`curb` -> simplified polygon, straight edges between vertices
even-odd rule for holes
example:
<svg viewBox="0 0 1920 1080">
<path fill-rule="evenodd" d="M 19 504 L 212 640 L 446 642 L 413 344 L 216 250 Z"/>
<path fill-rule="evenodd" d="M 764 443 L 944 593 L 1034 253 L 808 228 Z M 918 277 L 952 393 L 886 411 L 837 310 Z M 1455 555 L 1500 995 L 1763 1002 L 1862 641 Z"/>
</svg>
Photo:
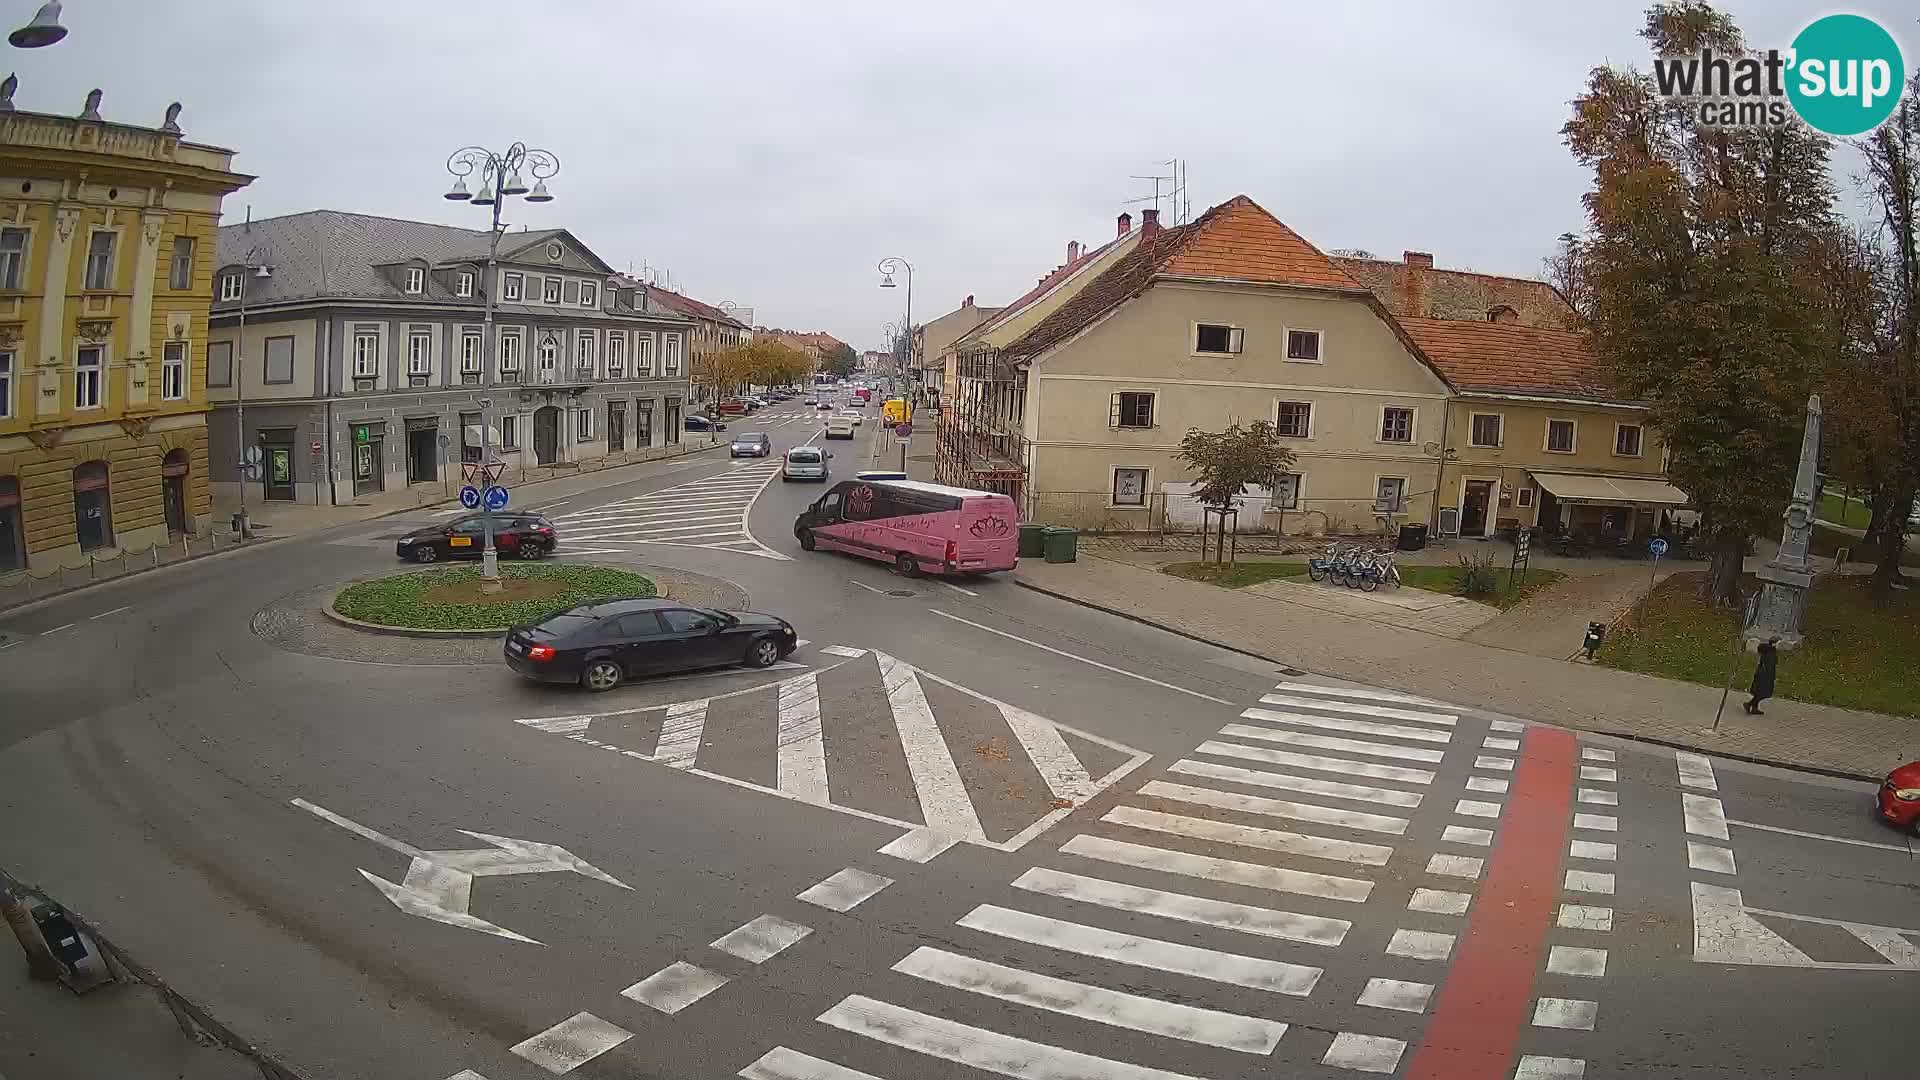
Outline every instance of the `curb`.
<svg viewBox="0 0 1920 1080">
<path fill-rule="evenodd" d="M 333 606 L 340 590 L 336 590 L 334 595 L 321 610 L 326 617 L 339 624 L 359 631 L 389 636 L 432 639 L 475 639 L 504 637 L 510 627 L 490 629 L 442 629 L 398 627 L 366 622 L 342 615 Z"/>
<path fill-rule="evenodd" d="M 1725 759 L 1839 779 L 1878 784 L 1884 777 L 1734 752 L 1712 746 L 1613 730 L 1598 726 L 1577 728 L 1567 724 L 1549 724 L 1633 742 L 1711 754 Z M 1206 638 L 1158 621 L 1043 587 L 1012 576 L 1011 581 L 1019 587 L 1166 632 L 1185 639 L 1280 666 L 1289 673 L 1313 674 L 1329 679 L 1346 680 L 1347 676 L 1299 668 L 1290 662 Z"/>
<path fill-rule="evenodd" d="M 78 593 L 128 580 L 152 573 L 212 558 L 223 557 L 289 538 L 288 536 L 256 536 L 249 542 L 237 543 L 225 549 L 207 552 L 140 568 L 35 597 L 15 605 L 0 605 L 0 616 L 9 616 L 33 610 L 43 605 Z"/>
</svg>

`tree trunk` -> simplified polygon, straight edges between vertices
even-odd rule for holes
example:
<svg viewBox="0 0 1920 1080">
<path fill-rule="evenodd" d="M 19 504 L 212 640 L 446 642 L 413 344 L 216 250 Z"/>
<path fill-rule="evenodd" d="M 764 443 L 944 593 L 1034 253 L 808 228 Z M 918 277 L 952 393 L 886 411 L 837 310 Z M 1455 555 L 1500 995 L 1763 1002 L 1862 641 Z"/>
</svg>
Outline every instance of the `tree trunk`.
<svg viewBox="0 0 1920 1080">
<path fill-rule="evenodd" d="M 1879 492 L 1868 492 L 1863 499 L 1869 511 L 1869 519 L 1863 539 L 1864 546 L 1870 547 L 1879 542 L 1882 525 L 1886 518 L 1886 509 L 1891 503 L 1891 499 Z"/>
<path fill-rule="evenodd" d="M 1876 608 L 1884 608 L 1892 603 L 1895 583 L 1902 581 L 1901 560 L 1905 550 L 1906 514 L 1889 511 L 1882 515 L 1882 525 L 1877 543 L 1877 566 L 1872 578 L 1870 590 L 1871 602 Z M 1889 501 L 1892 507 L 1909 508 L 1914 504 L 1915 490 L 1910 489 L 1894 494 Z"/>
<path fill-rule="evenodd" d="M 1717 607 L 1729 607 L 1737 605 L 1740 599 L 1739 584 L 1744 562 L 1745 539 L 1737 538 L 1717 538 L 1713 541 L 1709 573 L 1701 596 Z"/>
</svg>

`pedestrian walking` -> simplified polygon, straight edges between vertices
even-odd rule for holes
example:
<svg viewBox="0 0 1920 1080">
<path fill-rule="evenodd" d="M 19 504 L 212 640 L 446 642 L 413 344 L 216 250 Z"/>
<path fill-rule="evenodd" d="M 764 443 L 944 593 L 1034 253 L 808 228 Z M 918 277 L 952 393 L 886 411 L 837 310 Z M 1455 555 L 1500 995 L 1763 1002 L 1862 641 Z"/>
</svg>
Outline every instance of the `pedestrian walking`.
<svg viewBox="0 0 1920 1080">
<path fill-rule="evenodd" d="M 1777 660 L 1777 636 L 1768 638 L 1757 647 L 1758 660 L 1750 688 L 1751 699 L 1742 706 L 1749 715 L 1764 715 L 1759 705 L 1774 694 Z"/>
</svg>

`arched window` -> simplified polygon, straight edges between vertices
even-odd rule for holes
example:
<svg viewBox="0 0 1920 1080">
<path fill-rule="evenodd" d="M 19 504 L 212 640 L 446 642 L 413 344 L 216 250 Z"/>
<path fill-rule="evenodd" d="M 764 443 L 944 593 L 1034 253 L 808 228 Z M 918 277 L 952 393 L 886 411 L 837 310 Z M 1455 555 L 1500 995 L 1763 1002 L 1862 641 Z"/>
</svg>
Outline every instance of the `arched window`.
<svg viewBox="0 0 1920 1080">
<path fill-rule="evenodd" d="M 0 476 L 0 574 L 25 569 L 25 550 L 20 485 L 18 476 Z"/>
<path fill-rule="evenodd" d="M 114 541 L 112 525 L 108 464 L 100 461 L 91 461 L 78 466 L 73 470 L 74 510 L 76 533 L 81 551 L 87 551 L 112 546 Z"/>
</svg>

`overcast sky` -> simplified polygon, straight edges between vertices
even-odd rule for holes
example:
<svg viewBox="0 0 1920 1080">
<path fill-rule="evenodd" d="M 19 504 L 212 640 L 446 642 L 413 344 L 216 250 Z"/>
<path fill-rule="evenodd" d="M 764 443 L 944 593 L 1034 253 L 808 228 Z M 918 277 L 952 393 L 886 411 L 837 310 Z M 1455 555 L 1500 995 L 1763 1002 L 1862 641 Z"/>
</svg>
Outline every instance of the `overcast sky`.
<svg viewBox="0 0 1920 1080">
<path fill-rule="evenodd" d="M 760 324 L 829 331 L 862 349 L 880 346 L 882 324 L 903 314 L 904 290 L 879 290 L 876 261 L 898 255 L 914 264 L 914 319 L 925 322 L 974 293 L 982 304 L 1006 303 L 1063 259 L 1067 240 L 1101 243 L 1150 182 L 1130 179 L 1177 155 L 1188 162 L 1192 212 L 1245 192 L 1321 247 L 1432 251 L 1441 266 L 1532 276 L 1559 233 L 1580 228 L 1586 180 L 1557 135 L 1589 67 L 1607 60 L 1645 65 L 1641 3 L 1466 0 L 1300 4 L 1275 0 L 890 0 L 521 0 L 67 0 L 65 42 L 39 51 L 10 50 L 20 109 L 77 114 L 90 87 L 104 89 L 104 118 L 153 126 L 177 99 L 188 138 L 237 149 L 236 168 L 260 178 L 227 201 L 226 222 L 326 207 L 483 228 L 483 209 L 444 201 L 446 155 L 469 142 L 502 148 L 517 139 L 555 151 L 565 163 L 549 205 L 510 207 L 514 225 L 568 227 L 617 269 L 664 268 L 691 295 L 752 306 Z M 1784 45 L 1825 3 L 1746 0 L 1729 4 L 1754 45 Z M 1907 5 L 1875 0 L 1845 8 L 1878 17 L 1920 61 Z M 30 18 L 38 0 L 3 0 L 9 27 Z"/>
</svg>

